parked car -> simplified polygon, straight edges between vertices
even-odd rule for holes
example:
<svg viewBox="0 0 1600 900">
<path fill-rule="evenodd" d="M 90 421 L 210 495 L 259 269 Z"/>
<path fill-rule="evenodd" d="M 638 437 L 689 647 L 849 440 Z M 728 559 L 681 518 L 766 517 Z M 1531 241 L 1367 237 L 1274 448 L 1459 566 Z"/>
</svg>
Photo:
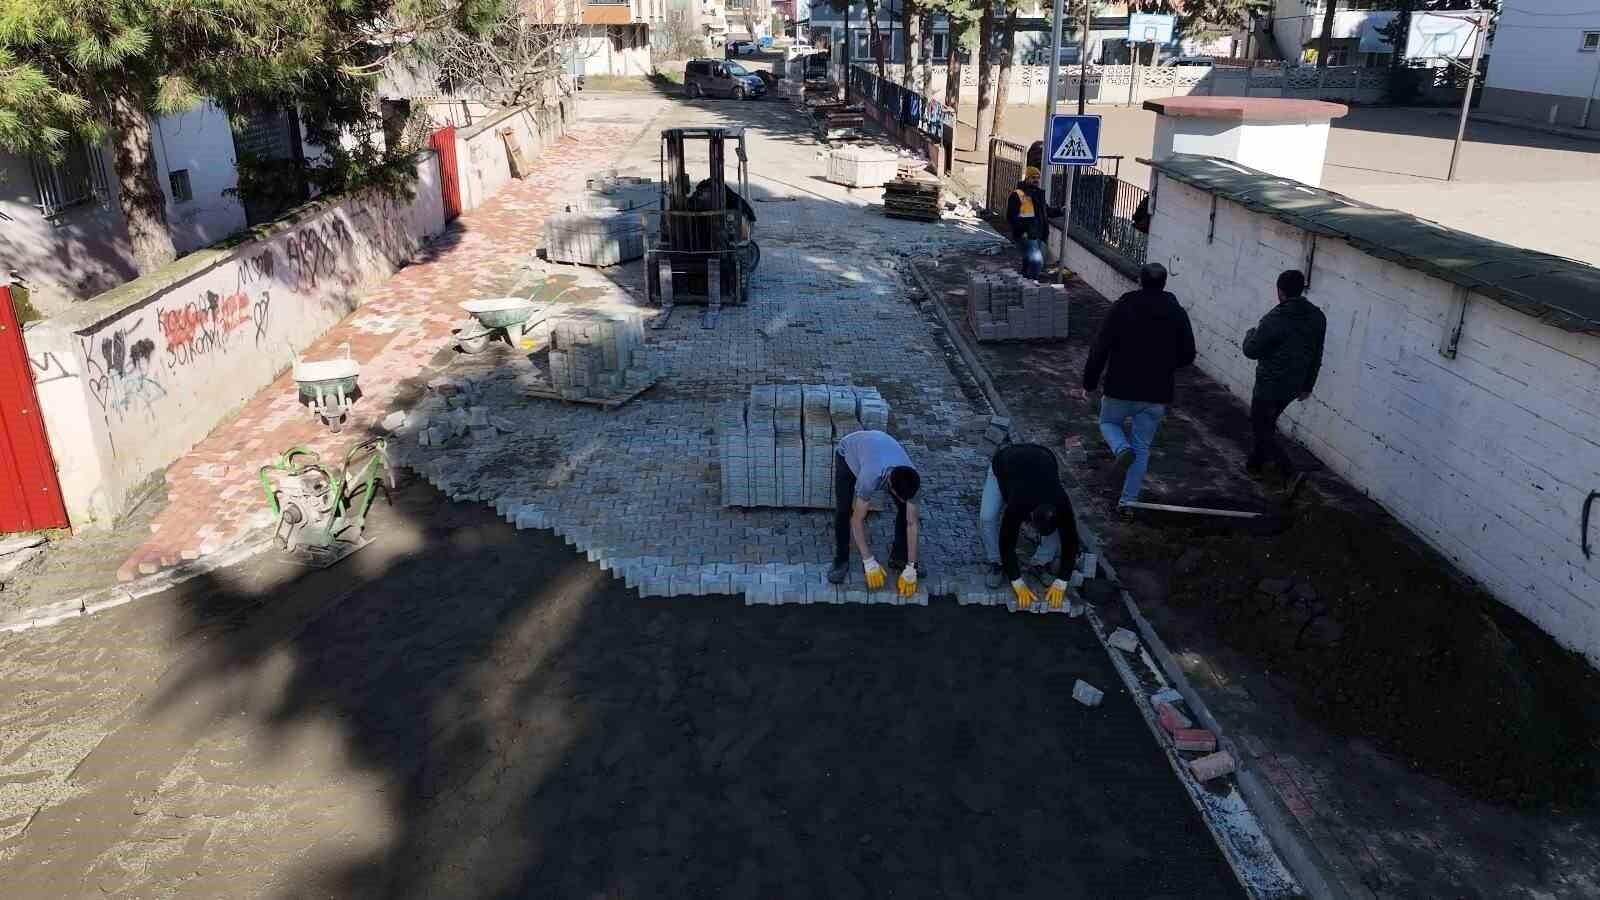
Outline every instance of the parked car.
<svg viewBox="0 0 1600 900">
<path fill-rule="evenodd" d="M 691 98 L 706 97 L 728 97 L 741 100 L 761 97 L 766 93 L 767 87 L 763 80 L 736 62 L 712 59 L 695 59 L 686 62 L 684 82 L 686 94 Z"/>
<path fill-rule="evenodd" d="M 756 55 L 759 51 L 757 46 L 754 42 L 746 40 L 735 40 L 727 43 L 726 48 L 726 57 L 731 58 L 742 56 Z"/>
</svg>

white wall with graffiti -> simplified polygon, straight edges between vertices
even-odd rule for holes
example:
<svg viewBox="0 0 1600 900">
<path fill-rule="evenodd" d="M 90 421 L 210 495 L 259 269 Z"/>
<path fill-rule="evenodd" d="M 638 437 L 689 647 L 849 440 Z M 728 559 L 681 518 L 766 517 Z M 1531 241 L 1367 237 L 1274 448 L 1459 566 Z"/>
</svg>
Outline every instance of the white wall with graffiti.
<svg viewBox="0 0 1600 900">
<path fill-rule="evenodd" d="M 363 292 L 379 284 L 445 227 L 437 158 L 430 152 L 419 160 L 415 199 L 403 203 L 372 193 L 313 203 L 259 231 L 255 237 L 231 248 L 203 250 L 82 304 L 74 316 L 50 319 L 25 333 L 29 357 L 72 526 L 109 525 L 151 477 L 190 449 L 232 411 L 289 367 L 299 352 L 356 307 Z"/>
</svg>

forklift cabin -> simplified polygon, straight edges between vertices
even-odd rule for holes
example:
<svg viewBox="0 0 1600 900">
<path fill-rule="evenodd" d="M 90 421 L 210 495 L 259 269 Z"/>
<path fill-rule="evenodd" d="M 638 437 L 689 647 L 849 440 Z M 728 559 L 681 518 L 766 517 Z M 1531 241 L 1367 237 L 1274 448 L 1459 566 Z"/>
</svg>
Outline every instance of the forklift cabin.
<svg viewBox="0 0 1600 900">
<path fill-rule="evenodd" d="M 660 139 L 661 197 L 658 229 L 646 257 L 649 300 L 664 310 L 651 324 L 656 328 L 664 327 L 676 303 L 695 303 L 707 305 L 702 327 L 713 328 L 723 304 L 738 305 L 748 300 L 749 278 L 759 260 L 759 246 L 750 238 L 755 217 L 748 200 L 748 164 L 743 127 L 694 127 L 662 130 Z M 685 145 L 689 140 L 708 142 L 709 177 L 693 186 L 686 172 Z M 737 190 L 726 185 L 726 144 L 733 141 L 737 163 Z"/>
</svg>

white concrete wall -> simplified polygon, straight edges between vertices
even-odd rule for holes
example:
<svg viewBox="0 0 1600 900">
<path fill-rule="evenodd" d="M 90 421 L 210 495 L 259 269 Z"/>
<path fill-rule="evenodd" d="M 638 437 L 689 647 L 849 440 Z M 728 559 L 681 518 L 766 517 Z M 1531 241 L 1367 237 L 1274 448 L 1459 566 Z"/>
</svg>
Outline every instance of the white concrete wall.
<svg viewBox="0 0 1600 900">
<path fill-rule="evenodd" d="M 169 229 L 176 251 L 184 253 L 212 244 L 246 227 L 245 209 L 237 198 L 225 192 L 237 187 L 237 162 L 231 129 L 225 111 L 208 101 L 192 109 L 156 119 L 154 132 L 156 158 L 162 190 L 166 194 Z M 175 170 L 187 170 L 193 199 L 178 203 L 173 196 L 170 173 Z"/>
<path fill-rule="evenodd" d="M 0 152 L 0 276 L 13 269 L 26 279 L 36 300 L 43 305 L 51 296 L 65 300 L 88 297 L 116 286 L 137 274 L 133 266 L 125 220 L 114 197 L 73 207 L 54 220 L 47 220 L 35 205 L 39 200 L 30 162 L 27 156 Z M 106 184 L 115 186 L 109 146 L 102 150 Z"/>
<path fill-rule="evenodd" d="M 1582 98 L 1594 94 L 1596 74 L 1600 72 L 1600 52 L 1580 52 L 1581 34 L 1587 30 L 1600 30 L 1600 6 L 1592 0 L 1504 0 L 1492 47 L 1485 83 L 1486 87 Z"/>
<path fill-rule="evenodd" d="M 369 193 L 311 205 L 264 229 L 257 238 L 225 250 L 203 250 L 86 303 L 73 316 L 51 319 L 25 333 L 30 358 L 49 364 L 33 372 L 73 527 L 108 524 L 124 510 L 128 498 L 140 485 L 191 448 L 230 413 L 291 365 L 296 354 L 357 306 L 362 293 L 383 281 L 445 225 L 436 157 L 430 153 L 421 158 L 415 200 L 403 205 Z"/>
<path fill-rule="evenodd" d="M 605 31 L 608 26 L 585 26 L 583 35 L 575 41 L 580 59 L 580 73 L 586 75 L 644 76 L 654 73 L 654 69 L 647 40 L 641 42 L 639 46 L 629 47 L 625 37 L 622 48 L 618 48 Z"/>
<path fill-rule="evenodd" d="M 1292 405 L 1283 424 L 1335 472 L 1368 494 L 1506 604 L 1521 612 L 1564 644 L 1600 665 L 1600 559 L 1584 560 L 1577 529 L 1583 498 L 1600 483 L 1600 337 L 1564 332 L 1477 295 L 1471 295 L 1457 357 L 1449 360 L 1437 352 L 1448 322 L 1455 286 L 1358 251 L 1342 240 L 1319 238 L 1308 296 L 1329 316 L 1325 365 L 1311 402 Z M 1306 264 L 1306 234 L 1294 227 L 1219 199 L 1213 241 L 1207 242 L 1212 195 L 1159 175 L 1148 258 L 1165 265 L 1195 327 L 1200 368 L 1248 402 L 1255 366 L 1239 352 L 1243 334 L 1272 307 L 1278 272 Z"/>
<path fill-rule="evenodd" d="M 1265 124 L 1245 123 L 1240 129 L 1236 161 L 1244 165 L 1314 186 L 1319 186 L 1322 178 L 1330 127 L 1328 122 L 1314 123 L 1277 123 Z"/>
<path fill-rule="evenodd" d="M 512 179 L 510 156 L 500 132 L 510 128 L 522 150 L 525 158 L 530 164 L 539 157 L 546 146 L 566 132 L 566 113 L 564 106 L 551 106 L 543 115 L 531 107 L 501 112 L 457 133 L 457 163 L 463 212 L 477 208 Z"/>
</svg>

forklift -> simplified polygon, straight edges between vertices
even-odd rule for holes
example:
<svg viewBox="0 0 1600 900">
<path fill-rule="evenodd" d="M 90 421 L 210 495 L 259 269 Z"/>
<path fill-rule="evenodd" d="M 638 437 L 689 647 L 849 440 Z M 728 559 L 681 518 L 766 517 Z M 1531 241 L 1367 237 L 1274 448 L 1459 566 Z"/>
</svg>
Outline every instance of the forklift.
<svg viewBox="0 0 1600 900">
<path fill-rule="evenodd" d="M 649 301 L 663 310 L 651 323 L 651 328 L 664 328 L 677 303 L 701 303 L 707 307 L 701 327 L 715 328 L 723 304 L 738 305 L 748 300 L 749 280 L 760 258 L 759 246 L 750 238 L 756 215 L 748 201 L 748 165 L 743 127 L 695 127 L 662 130 L 660 138 L 661 198 L 659 226 L 645 258 Z M 686 172 L 685 143 L 692 140 L 708 142 L 710 177 L 693 186 Z M 725 177 L 726 145 L 733 141 L 737 160 L 737 191 L 728 187 Z"/>
</svg>

